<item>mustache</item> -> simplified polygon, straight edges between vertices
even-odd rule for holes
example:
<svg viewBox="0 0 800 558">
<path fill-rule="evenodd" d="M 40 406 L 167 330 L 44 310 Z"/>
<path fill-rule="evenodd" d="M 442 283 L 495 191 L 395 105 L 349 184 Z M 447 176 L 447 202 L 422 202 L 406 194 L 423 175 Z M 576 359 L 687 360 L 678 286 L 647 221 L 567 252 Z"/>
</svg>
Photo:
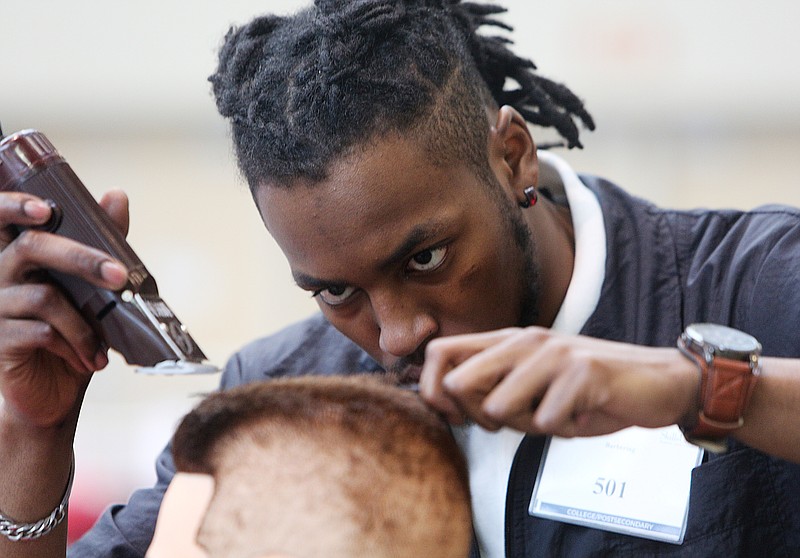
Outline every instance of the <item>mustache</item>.
<svg viewBox="0 0 800 558">
<path fill-rule="evenodd" d="M 394 377 L 398 385 L 414 385 L 418 383 L 418 377 L 419 370 L 424 364 L 424 349 L 416 351 L 412 354 L 399 359 L 386 368 L 386 372 L 390 375 Z"/>
</svg>

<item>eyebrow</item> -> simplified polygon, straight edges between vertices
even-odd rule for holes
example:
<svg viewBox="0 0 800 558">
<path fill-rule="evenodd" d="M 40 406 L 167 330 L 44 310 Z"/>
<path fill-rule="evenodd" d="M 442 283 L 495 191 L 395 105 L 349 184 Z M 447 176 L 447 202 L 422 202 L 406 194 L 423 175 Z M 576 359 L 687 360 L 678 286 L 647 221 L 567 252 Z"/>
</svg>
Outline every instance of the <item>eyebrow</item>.
<svg viewBox="0 0 800 558">
<path fill-rule="evenodd" d="M 437 222 L 428 222 L 424 224 L 416 225 L 407 236 L 387 258 L 382 261 L 378 266 L 382 269 L 392 267 L 408 257 L 412 253 L 418 249 L 419 245 L 438 234 L 442 227 Z"/>
<path fill-rule="evenodd" d="M 430 221 L 425 223 L 414 226 L 404 240 L 383 260 L 377 265 L 381 269 L 386 269 L 396 265 L 404 260 L 419 247 L 422 243 L 438 234 L 442 228 L 441 223 Z M 347 286 L 346 282 L 334 280 L 324 280 L 292 269 L 293 278 L 299 287 L 307 289 L 321 289 L 336 286 Z"/>
</svg>

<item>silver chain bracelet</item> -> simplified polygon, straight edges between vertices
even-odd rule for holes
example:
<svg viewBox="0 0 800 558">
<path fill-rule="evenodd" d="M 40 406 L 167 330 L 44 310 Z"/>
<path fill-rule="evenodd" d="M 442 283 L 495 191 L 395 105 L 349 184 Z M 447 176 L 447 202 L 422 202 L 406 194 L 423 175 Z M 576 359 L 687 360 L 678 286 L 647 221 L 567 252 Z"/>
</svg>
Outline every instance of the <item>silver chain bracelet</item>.
<svg viewBox="0 0 800 558">
<path fill-rule="evenodd" d="M 67 506 L 73 483 L 75 470 L 75 461 L 73 453 L 68 482 L 64 494 L 60 503 L 48 516 L 33 523 L 20 523 L 13 520 L 0 513 L 0 533 L 12 541 L 23 541 L 36 539 L 47 534 L 57 527 L 64 519 L 67 514 Z"/>
</svg>

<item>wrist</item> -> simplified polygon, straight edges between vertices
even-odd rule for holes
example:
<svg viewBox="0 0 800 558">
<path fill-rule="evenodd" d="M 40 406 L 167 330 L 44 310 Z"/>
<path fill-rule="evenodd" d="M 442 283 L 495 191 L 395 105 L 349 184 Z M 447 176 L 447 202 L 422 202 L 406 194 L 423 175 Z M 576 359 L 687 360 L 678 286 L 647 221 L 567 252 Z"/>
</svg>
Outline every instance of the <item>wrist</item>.
<svg viewBox="0 0 800 558">
<path fill-rule="evenodd" d="M 685 436 L 690 442 L 717 453 L 727 451 L 727 437 L 744 424 L 744 415 L 760 370 L 759 359 L 762 347 L 755 338 L 741 331 L 717 324 L 697 323 L 687 327 L 677 341 L 679 352 L 700 371 L 699 409 L 695 420 L 681 426 Z"/>
<path fill-rule="evenodd" d="M 34 521 L 21 521 L 13 519 L 0 511 L 0 534 L 13 542 L 35 540 L 50 533 L 58 527 L 66 517 L 68 503 L 72 488 L 74 478 L 75 466 L 74 453 L 71 460 L 67 483 L 60 501 L 47 516 Z"/>
<path fill-rule="evenodd" d="M 701 408 L 701 399 L 702 371 L 681 353 L 679 349 L 674 349 L 673 351 L 678 373 L 678 380 L 681 386 L 680 397 L 679 401 L 683 402 L 679 405 L 681 410 L 675 422 L 683 431 L 691 429 L 696 426 Z"/>
<path fill-rule="evenodd" d="M 0 470 L 4 471 L 0 478 L 0 513 L 21 522 L 34 522 L 50 513 L 63 495 L 70 473 L 75 428 L 74 421 L 55 427 L 40 427 L 29 424 L 0 405 Z"/>
<path fill-rule="evenodd" d="M 23 445 L 28 448 L 34 447 L 47 448 L 67 447 L 71 450 L 77 417 L 72 415 L 66 420 L 52 426 L 42 426 L 29 421 L 11 408 L 4 401 L 0 400 L 0 448 L 5 448 Z"/>
</svg>

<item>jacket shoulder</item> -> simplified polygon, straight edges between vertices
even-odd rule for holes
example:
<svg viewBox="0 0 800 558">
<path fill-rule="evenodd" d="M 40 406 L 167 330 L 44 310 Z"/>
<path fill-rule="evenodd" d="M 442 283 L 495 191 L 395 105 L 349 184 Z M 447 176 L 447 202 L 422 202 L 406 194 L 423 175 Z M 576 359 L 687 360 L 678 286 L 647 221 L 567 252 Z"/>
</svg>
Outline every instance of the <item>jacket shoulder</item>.
<svg viewBox="0 0 800 558">
<path fill-rule="evenodd" d="M 293 324 L 271 335 L 254 340 L 246 345 L 231 357 L 225 367 L 221 383 L 222 389 L 256 380 L 278 377 L 312 374 L 321 374 L 326 375 L 371 372 L 379 369 L 379 365 L 360 348 L 332 326 L 321 314 L 317 313 L 308 318 Z"/>
</svg>

